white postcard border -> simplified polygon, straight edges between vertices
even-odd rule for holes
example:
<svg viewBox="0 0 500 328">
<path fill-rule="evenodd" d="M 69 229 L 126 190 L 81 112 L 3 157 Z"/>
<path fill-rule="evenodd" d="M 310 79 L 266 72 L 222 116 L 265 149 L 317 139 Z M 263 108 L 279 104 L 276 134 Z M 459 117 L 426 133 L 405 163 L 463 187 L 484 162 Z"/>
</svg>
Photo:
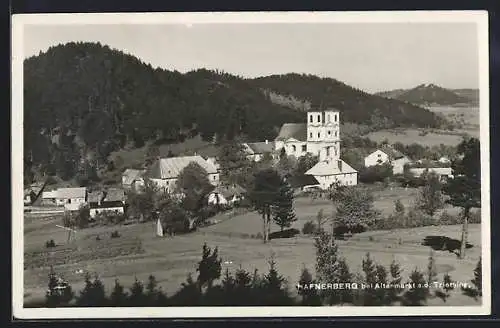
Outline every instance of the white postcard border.
<svg viewBox="0 0 500 328">
<path fill-rule="evenodd" d="M 489 59 L 488 36 L 488 13 L 483 11 L 406 11 L 404 12 L 277 12 L 239 13 L 234 12 L 220 13 L 150 13 L 56 14 L 24 14 L 12 16 L 12 137 L 11 141 L 12 151 L 12 245 L 13 281 L 12 285 L 13 305 L 13 316 L 19 319 L 149 318 L 211 318 L 234 317 L 314 317 L 337 316 L 408 316 L 441 315 L 457 316 L 464 315 L 486 315 L 491 313 L 490 195 L 489 98 Z M 367 307 L 197 307 L 195 312 L 191 307 L 141 308 L 23 308 L 24 259 L 23 244 L 23 203 L 19 200 L 23 198 L 23 29 L 25 25 L 124 24 L 184 24 L 188 25 L 219 23 L 369 23 L 397 23 L 410 22 L 414 23 L 437 22 L 447 23 L 460 22 L 476 23 L 478 27 L 478 44 L 480 72 L 480 130 L 481 152 L 482 198 L 482 232 L 483 297 L 481 306 Z"/>
</svg>

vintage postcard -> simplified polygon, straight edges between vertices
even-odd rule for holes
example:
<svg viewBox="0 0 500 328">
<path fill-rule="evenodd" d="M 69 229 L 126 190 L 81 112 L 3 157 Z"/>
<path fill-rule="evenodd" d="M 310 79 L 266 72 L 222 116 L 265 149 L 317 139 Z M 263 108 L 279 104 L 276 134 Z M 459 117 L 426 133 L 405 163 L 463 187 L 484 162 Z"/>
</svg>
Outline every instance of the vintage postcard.
<svg viewBox="0 0 500 328">
<path fill-rule="evenodd" d="M 71 14 L 13 15 L 12 26 L 12 95 L 13 313 L 16 318 L 189 318 L 453 315 L 485 315 L 491 312 L 490 243 L 488 13 L 479 11 L 315 12 Z"/>
</svg>

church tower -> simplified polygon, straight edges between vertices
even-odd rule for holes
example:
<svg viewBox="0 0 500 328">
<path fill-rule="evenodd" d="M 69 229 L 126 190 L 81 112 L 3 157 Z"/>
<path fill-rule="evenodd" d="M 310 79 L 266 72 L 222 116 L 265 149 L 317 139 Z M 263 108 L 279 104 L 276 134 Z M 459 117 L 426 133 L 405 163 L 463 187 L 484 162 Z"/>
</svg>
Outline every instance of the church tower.
<svg viewBox="0 0 500 328">
<path fill-rule="evenodd" d="M 332 160 L 338 160 L 340 157 L 340 119 L 339 112 L 334 110 L 327 110 L 323 111 L 311 111 L 307 113 L 307 151 L 319 157 L 319 161 Z"/>
</svg>

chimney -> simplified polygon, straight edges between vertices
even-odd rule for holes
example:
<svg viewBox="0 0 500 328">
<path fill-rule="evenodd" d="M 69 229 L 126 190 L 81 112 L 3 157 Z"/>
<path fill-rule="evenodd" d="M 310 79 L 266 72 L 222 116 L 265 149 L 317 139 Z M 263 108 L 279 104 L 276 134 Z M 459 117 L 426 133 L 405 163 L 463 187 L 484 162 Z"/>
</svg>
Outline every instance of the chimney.
<svg viewBox="0 0 500 328">
<path fill-rule="evenodd" d="M 338 170 L 342 172 L 342 161 L 340 160 L 336 161 L 338 162 L 338 167 L 340 169 Z"/>
</svg>

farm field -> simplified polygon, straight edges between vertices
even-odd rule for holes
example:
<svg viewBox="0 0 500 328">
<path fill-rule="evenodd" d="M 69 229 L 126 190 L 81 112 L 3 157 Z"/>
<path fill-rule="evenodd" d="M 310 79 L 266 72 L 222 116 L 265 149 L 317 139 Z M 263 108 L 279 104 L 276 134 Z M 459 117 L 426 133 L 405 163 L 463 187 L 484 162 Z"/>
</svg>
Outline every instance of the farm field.
<svg viewBox="0 0 500 328">
<path fill-rule="evenodd" d="M 267 245 L 250 235 L 260 232 L 262 222 L 258 214 L 250 212 L 226 219 L 222 218 L 220 223 L 200 229 L 191 234 L 160 238 L 155 236 L 154 223 L 149 223 L 121 226 L 90 228 L 78 231 L 75 241 L 65 246 L 67 233 L 54 225 L 62 223 L 60 217 L 41 220 L 27 219 L 24 226 L 25 262 L 24 281 L 26 302 L 44 299 L 50 263 L 54 265 L 54 270 L 70 282 L 76 291 L 83 289 L 83 272 L 98 273 L 107 288 L 111 288 L 116 278 L 128 288 L 136 278 L 145 281 L 149 274 L 154 274 L 163 290 L 171 295 L 177 290 L 190 272 L 195 274 L 196 265 L 201 257 L 201 247 L 205 242 L 211 247 L 218 247 L 223 263 L 223 269 L 235 270 L 239 267 L 252 271 L 256 269 L 262 273 L 267 271 L 269 258 L 274 255 L 279 270 L 289 281 L 292 288 L 297 281 L 303 264 L 314 273 L 315 255 L 314 240 L 310 237 L 299 235 L 292 238 L 274 239 Z M 405 278 L 416 267 L 425 270 L 431 248 L 421 244 L 427 236 L 445 237 L 456 239 L 460 237 L 460 226 L 445 226 L 386 231 L 371 231 L 356 235 L 345 241 L 338 241 L 340 255 L 345 257 L 352 271 L 360 271 L 362 258 L 368 251 L 379 264 L 389 265 L 393 258 L 401 264 Z M 473 247 L 468 250 L 466 259 L 458 261 L 455 255 L 447 251 L 434 251 L 439 276 L 448 271 L 454 280 L 466 282 L 471 279 L 473 270 L 479 258 L 481 241 L 479 225 L 470 225 L 469 241 Z M 313 220 L 319 210 L 323 209 L 326 215 L 332 214 L 333 208 L 329 201 L 298 198 L 296 202 L 296 212 L 299 219 L 293 227 L 300 230 L 305 221 Z M 391 212 L 396 196 L 407 206 L 415 191 L 400 189 L 377 192 L 376 207 L 385 212 Z M 446 305 L 475 305 L 475 301 L 457 294 L 447 301 Z M 45 242 L 52 238 L 58 246 L 49 252 L 45 248 Z M 116 230 L 120 232 L 121 238 L 111 239 L 110 233 Z M 35 258 L 40 258 L 39 251 L 44 253 L 44 266 Z M 272 226 L 273 231 L 279 231 L 278 226 Z M 98 234 L 102 240 L 95 240 Z"/>
<path fill-rule="evenodd" d="M 431 146 L 443 144 L 447 145 L 454 146 L 460 143 L 462 139 L 462 134 L 466 134 L 479 139 L 479 108 L 459 107 L 429 107 L 428 109 L 443 116 L 449 121 L 460 124 L 461 128 L 456 128 L 452 131 L 443 130 L 407 129 L 396 129 L 376 131 L 365 135 L 372 140 L 380 143 L 386 139 L 391 143 L 400 142 L 406 145 L 414 143 Z M 423 131 L 428 133 L 425 135 L 421 135 Z"/>
</svg>

